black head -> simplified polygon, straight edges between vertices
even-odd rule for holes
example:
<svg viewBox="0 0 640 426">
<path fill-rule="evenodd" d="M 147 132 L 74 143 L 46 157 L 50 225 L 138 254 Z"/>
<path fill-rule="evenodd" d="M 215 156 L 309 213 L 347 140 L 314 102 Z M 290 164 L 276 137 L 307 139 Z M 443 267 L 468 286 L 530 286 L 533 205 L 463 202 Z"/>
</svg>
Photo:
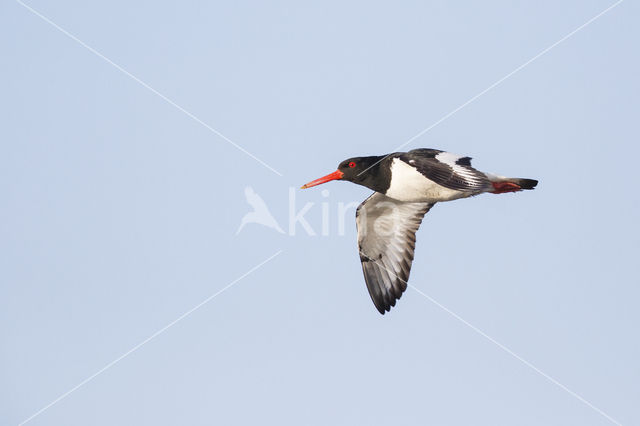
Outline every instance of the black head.
<svg viewBox="0 0 640 426">
<path fill-rule="evenodd" d="M 383 156 L 371 156 L 367 157 L 355 157 L 342 161 L 335 172 L 308 183 L 302 187 L 303 189 L 318 185 L 333 180 L 344 180 L 365 186 L 379 192 L 385 192 L 389 185 L 390 181 L 390 171 L 382 165 Z"/>
<path fill-rule="evenodd" d="M 350 181 L 359 184 L 367 186 L 365 183 L 371 180 L 372 176 L 378 172 L 378 162 L 383 158 L 378 156 L 370 156 L 368 157 L 355 157 L 345 160 L 338 165 L 338 170 L 343 173 L 342 179 Z"/>
</svg>

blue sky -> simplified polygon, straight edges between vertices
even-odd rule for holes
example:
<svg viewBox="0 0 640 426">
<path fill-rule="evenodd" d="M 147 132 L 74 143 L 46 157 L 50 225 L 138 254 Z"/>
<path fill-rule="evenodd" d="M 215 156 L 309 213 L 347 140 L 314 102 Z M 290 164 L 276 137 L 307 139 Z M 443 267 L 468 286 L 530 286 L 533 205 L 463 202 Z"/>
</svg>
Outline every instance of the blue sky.
<svg viewBox="0 0 640 426">
<path fill-rule="evenodd" d="M 74 1 L 49 2 L 26 2 L 51 23 L 16 1 L 0 5 L 2 63 L 0 225 L 0 421 L 4 424 L 57 425 L 172 424 L 279 424 L 595 425 L 640 423 L 640 360 L 637 262 L 640 239 L 637 181 L 639 99 L 638 4 L 623 1 L 561 43 L 555 44 L 616 2 L 348 2 L 111 2 L 99 4 Z M 421 292 L 409 289 L 389 315 L 380 316 L 368 297 L 358 258 L 353 210 L 348 212 L 343 233 L 338 232 L 338 205 L 362 201 L 371 191 L 341 181 L 300 192 L 299 185 L 332 171 L 346 157 L 389 153 L 425 130 L 404 148 L 432 147 L 471 156 L 478 170 L 540 179 L 536 191 L 439 203 L 426 217 L 420 230 L 410 283 Z M 235 234 L 249 207 L 244 198 L 247 186 L 260 195 L 285 233 L 251 223 Z M 298 224 L 292 236 L 288 228 L 293 191 L 295 213 L 311 202 L 305 218 L 319 235 L 311 236 Z M 328 212 L 328 235 L 321 235 L 323 208 Z"/>
</svg>

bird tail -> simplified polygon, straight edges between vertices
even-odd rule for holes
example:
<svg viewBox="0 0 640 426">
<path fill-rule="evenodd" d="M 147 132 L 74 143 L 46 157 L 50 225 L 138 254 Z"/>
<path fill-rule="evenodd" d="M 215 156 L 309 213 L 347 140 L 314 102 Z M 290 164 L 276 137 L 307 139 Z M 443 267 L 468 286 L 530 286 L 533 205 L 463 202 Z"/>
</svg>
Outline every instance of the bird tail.
<svg viewBox="0 0 640 426">
<path fill-rule="evenodd" d="M 510 178 L 486 173 L 494 189 L 490 192 L 496 194 L 511 192 L 515 192 L 523 190 L 530 190 L 535 188 L 538 183 L 538 180 L 523 178 Z"/>
</svg>

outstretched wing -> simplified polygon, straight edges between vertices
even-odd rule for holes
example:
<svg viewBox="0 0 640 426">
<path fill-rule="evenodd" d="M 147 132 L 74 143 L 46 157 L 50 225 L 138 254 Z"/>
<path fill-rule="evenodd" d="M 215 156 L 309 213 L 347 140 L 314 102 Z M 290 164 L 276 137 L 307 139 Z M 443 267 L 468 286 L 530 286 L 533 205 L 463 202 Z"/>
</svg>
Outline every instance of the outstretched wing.
<svg viewBox="0 0 640 426">
<path fill-rule="evenodd" d="M 413 166 L 424 176 L 440 185 L 450 189 L 478 193 L 492 190 L 493 186 L 485 174 L 475 169 L 471 165 L 471 158 L 459 156 L 451 153 L 433 149 L 418 149 L 407 152 L 407 154 L 400 154 L 400 159 Z"/>
<path fill-rule="evenodd" d="M 388 197 L 380 193 L 376 192 L 358 206 L 356 213 L 356 222 L 358 230 L 358 245 L 365 279 L 369 293 L 378 311 L 383 314 L 391 308 L 401 296 L 406 289 L 414 254 L 415 244 L 415 234 L 419 227 L 423 217 L 434 204 L 428 203 L 420 203 L 402 202 Z"/>
</svg>

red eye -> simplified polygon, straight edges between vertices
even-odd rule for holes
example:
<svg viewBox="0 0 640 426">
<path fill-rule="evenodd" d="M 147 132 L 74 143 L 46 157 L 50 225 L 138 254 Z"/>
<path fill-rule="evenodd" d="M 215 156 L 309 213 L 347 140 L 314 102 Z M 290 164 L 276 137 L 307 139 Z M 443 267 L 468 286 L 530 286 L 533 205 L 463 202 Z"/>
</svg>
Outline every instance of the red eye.
<svg viewBox="0 0 640 426">
<path fill-rule="evenodd" d="M 355 162 L 351 162 L 347 165 L 351 168 L 353 168 L 357 165 L 356 164 Z"/>
</svg>

